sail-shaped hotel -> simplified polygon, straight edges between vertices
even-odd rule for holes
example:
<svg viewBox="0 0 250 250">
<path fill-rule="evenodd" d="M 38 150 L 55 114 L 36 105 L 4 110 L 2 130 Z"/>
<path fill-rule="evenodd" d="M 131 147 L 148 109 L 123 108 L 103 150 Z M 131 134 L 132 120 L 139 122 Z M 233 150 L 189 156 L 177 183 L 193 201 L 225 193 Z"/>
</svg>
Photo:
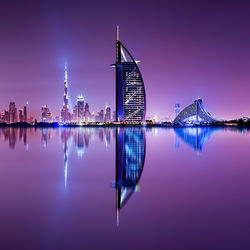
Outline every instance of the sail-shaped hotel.
<svg viewBox="0 0 250 250">
<path fill-rule="evenodd" d="M 140 123 L 145 120 L 146 106 L 146 102 L 145 89 L 143 79 L 137 64 L 138 64 L 127 49 L 119 40 L 119 27 L 117 27 L 116 53 L 116 62 L 114 65 L 116 68 L 116 121 L 130 123 Z"/>
</svg>

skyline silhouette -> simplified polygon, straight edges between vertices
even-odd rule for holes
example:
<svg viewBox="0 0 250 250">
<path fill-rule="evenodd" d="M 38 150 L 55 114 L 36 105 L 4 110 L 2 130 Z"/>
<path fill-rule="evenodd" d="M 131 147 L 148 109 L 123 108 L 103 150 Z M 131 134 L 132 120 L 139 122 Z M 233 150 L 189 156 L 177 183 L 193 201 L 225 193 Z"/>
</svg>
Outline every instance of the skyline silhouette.
<svg viewBox="0 0 250 250">
<path fill-rule="evenodd" d="M 147 116 L 174 117 L 174 103 L 180 103 L 182 108 L 193 100 L 200 97 L 206 102 L 208 108 L 214 116 L 223 119 L 231 119 L 244 116 L 250 116 L 250 106 L 248 99 L 250 76 L 249 70 L 250 42 L 250 35 L 248 31 L 249 15 L 249 3 L 232 1 L 188 1 L 171 2 L 165 1 L 148 1 L 145 5 L 140 1 L 127 1 L 123 2 L 109 1 L 102 3 L 98 1 L 76 1 L 69 5 L 67 1 L 6 1 L 1 4 L 0 16 L 1 26 L 0 52 L 2 57 L 0 64 L 1 82 L 0 109 L 4 110 L 10 101 L 15 101 L 19 107 L 30 101 L 30 112 L 32 116 L 37 116 L 42 105 L 46 104 L 50 107 L 53 114 L 57 115 L 62 105 L 64 66 L 67 62 L 69 74 L 69 98 L 73 105 L 78 95 L 82 93 L 86 101 L 92 104 L 93 110 L 97 111 L 109 104 L 114 111 L 115 103 L 115 80 L 114 71 L 109 65 L 115 61 L 115 51 L 116 25 L 120 25 L 120 38 L 136 59 L 141 61 L 140 68 L 144 78 L 147 95 Z"/>
</svg>

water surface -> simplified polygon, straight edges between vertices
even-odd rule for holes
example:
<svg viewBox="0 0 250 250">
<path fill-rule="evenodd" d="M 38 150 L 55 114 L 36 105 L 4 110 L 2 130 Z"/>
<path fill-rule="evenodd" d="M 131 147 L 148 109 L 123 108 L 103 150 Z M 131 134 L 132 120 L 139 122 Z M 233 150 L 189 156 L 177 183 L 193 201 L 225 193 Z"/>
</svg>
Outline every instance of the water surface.
<svg viewBox="0 0 250 250">
<path fill-rule="evenodd" d="M 128 128 L 124 129 L 110 128 L 56 128 L 52 129 L 14 128 L 0 128 L 0 197 L 1 201 L 0 212 L 0 249 L 182 249 L 250 249 L 250 133 L 247 129 L 175 128 Z"/>
</svg>

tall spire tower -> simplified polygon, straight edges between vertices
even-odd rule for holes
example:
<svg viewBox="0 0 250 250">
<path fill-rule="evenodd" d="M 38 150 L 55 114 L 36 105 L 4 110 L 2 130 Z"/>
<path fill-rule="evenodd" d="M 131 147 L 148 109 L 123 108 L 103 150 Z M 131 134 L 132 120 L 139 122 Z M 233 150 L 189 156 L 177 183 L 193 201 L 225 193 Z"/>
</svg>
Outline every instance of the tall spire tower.
<svg viewBox="0 0 250 250">
<path fill-rule="evenodd" d="M 64 105 L 65 111 L 69 112 L 68 111 L 68 77 L 67 70 L 67 66 L 65 63 L 65 73 L 64 88 Z"/>
<path fill-rule="evenodd" d="M 61 120 L 64 122 L 66 122 L 70 120 L 70 116 L 68 104 L 68 79 L 67 66 L 65 63 L 65 68 L 64 85 L 64 92 L 63 103 L 63 107 L 61 111 Z"/>
</svg>

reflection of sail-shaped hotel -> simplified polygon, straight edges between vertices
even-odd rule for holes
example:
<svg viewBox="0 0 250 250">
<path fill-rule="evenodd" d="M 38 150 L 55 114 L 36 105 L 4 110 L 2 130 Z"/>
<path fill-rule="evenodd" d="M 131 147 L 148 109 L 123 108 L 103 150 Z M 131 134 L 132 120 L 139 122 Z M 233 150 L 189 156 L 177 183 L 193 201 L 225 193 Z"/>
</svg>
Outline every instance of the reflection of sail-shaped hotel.
<svg viewBox="0 0 250 250">
<path fill-rule="evenodd" d="M 121 208 L 126 204 L 131 197 L 133 193 L 137 190 L 137 186 L 141 176 L 143 170 L 145 158 L 146 148 L 146 143 L 145 132 L 143 128 L 128 128 L 124 129 L 122 128 L 118 128 L 116 133 L 116 198 L 117 220 L 118 223 L 118 213 Z"/>
</svg>

